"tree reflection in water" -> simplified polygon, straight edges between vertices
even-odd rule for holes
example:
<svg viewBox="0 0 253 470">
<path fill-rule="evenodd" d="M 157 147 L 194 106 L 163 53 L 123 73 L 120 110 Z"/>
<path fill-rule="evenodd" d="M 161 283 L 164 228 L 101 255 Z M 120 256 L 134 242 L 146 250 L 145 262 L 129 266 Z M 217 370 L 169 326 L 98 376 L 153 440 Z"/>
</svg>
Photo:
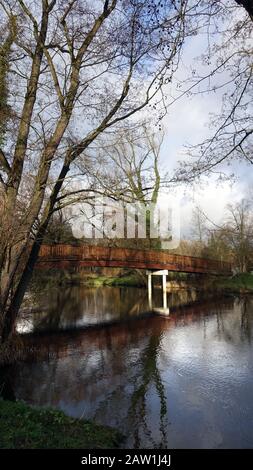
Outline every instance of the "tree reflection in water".
<svg viewBox="0 0 253 470">
<path fill-rule="evenodd" d="M 150 337 L 148 344 L 142 353 L 139 361 L 142 369 L 141 376 L 136 378 L 137 385 L 131 398 L 130 415 L 130 423 L 133 427 L 134 441 L 134 448 L 140 448 L 141 444 L 140 434 L 143 432 L 146 436 L 147 440 L 150 440 L 153 448 L 167 448 L 166 430 L 167 408 L 165 389 L 161 377 L 158 365 L 159 356 L 161 345 L 162 334 L 156 335 Z M 152 438 L 152 429 L 149 429 L 147 422 L 147 412 L 146 410 L 148 389 L 154 383 L 157 395 L 160 401 L 160 423 L 161 441 L 158 445 Z"/>
</svg>

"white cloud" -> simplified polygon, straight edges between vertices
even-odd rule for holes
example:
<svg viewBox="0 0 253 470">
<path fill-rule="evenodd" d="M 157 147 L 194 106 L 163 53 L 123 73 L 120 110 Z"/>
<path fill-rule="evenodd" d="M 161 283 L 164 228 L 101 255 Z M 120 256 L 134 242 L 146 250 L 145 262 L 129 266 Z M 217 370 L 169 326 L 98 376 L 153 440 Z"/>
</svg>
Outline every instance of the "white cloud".
<svg viewBox="0 0 253 470">
<path fill-rule="evenodd" d="M 165 133 L 165 137 L 161 156 L 162 168 L 166 171 L 172 172 L 177 166 L 177 161 L 184 161 L 187 157 L 185 151 L 185 145 L 199 143 L 208 137 L 211 133 L 208 123 L 209 123 L 210 113 L 218 113 L 221 106 L 223 89 L 216 93 L 202 95 L 198 94 L 190 97 L 185 96 L 179 100 L 168 110 L 168 114 L 163 121 Z M 195 186 L 190 189 L 183 188 L 177 189 L 177 194 L 181 195 L 181 210 L 182 230 L 183 234 L 190 234 L 191 221 L 193 208 L 197 205 L 201 207 L 208 217 L 216 223 L 219 224 L 225 213 L 227 204 L 240 200 L 245 197 L 249 196 L 252 180 L 253 173 L 251 167 L 248 163 L 241 160 L 233 162 L 230 166 L 224 165 L 218 169 L 228 175 L 234 172 L 235 178 L 235 182 L 229 181 L 217 184 L 217 178 L 213 177 L 209 178 L 203 178 L 203 184 L 200 186 Z M 189 68 L 193 63 L 196 56 L 204 52 L 205 43 L 201 37 L 197 37 L 196 39 L 189 41 L 184 53 L 183 64 L 178 72 L 178 77 L 184 79 Z M 176 96 L 176 89 L 174 84 L 174 90 L 169 90 L 172 95 Z M 218 80 L 223 81 L 225 77 L 221 75 Z"/>
</svg>

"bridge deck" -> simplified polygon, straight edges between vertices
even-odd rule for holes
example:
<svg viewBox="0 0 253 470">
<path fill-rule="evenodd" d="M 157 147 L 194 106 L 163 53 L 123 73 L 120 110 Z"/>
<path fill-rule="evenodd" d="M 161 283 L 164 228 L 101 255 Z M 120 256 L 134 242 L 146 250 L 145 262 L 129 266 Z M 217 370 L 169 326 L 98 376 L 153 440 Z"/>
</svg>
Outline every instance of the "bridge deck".
<svg viewBox="0 0 253 470">
<path fill-rule="evenodd" d="M 119 267 L 126 268 L 158 270 L 166 269 L 172 271 L 191 273 L 227 274 L 231 274 L 231 264 L 219 261 L 201 258 L 171 254 L 165 251 L 153 250 L 140 250 L 120 248 L 113 248 L 98 246 L 90 246 L 86 245 L 78 246 L 58 244 L 60 245 L 43 245 L 40 250 L 37 268 L 50 268 L 55 267 L 59 268 L 80 267 Z"/>
</svg>

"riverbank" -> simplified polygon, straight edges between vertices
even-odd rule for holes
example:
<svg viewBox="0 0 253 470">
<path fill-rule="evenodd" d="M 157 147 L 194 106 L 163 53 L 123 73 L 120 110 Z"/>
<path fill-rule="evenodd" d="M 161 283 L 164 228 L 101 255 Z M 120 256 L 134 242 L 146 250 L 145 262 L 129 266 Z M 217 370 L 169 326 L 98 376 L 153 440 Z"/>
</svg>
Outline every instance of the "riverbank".
<svg viewBox="0 0 253 470">
<path fill-rule="evenodd" d="M 113 268 L 107 268 L 108 274 L 104 268 L 98 270 L 98 272 L 91 272 L 84 270 L 79 272 L 64 270 L 61 271 L 57 270 L 53 270 L 41 272 L 36 272 L 32 281 L 31 290 L 35 292 L 42 290 L 45 288 L 63 285 L 82 285 L 92 287 L 109 286 L 140 287 L 146 287 L 146 277 L 145 273 L 137 270 L 128 270 Z"/>
<path fill-rule="evenodd" d="M 147 281 L 145 271 L 137 270 L 117 270 L 111 269 L 109 275 L 104 272 L 90 273 L 86 271 L 82 272 L 56 271 L 54 270 L 47 273 L 37 273 L 33 280 L 32 290 L 43 290 L 44 288 L 61 285 L 82 285 L 90 287 L 110 286 L 121 287 L 147 287 Z M 194 274 L 171 272 L 167 277 L 167 288 L 168 292 L 175 290 L 182 290 L 186 289 L 200 291 L 207 291 L 215 293 L 231 293 L 236 294 L 253 293 L 253 275 L 248 273 L 228 277 L 224 276 L 212 276 L 199 274 L 199 275 Z M 160 280 L 158 276 L 153 282 L 160 284 Z"/>
<path fill-rule="evenodd" d="M 200 275 L 194 279 L 194 277 L 179 277 L 174 280 L 173 279 L 167 281 L 167 287 L 168 291 L 172 291 L 177 289 L 182 290 L 186 289 L 195 290 L 199 292 L 207 292 L 213 294 L 211 295 L 232 294 L 238 295 L 245 294 L 253 294 L 253 275 L 249 273 L 241 274 L 229 277 L 225 276 L 210 276 Z"/>
<path fill-rule="evenodd" d="M 46 449 L 67 449 L 103 448 L 105 449 L 118 447 L 122 439 L 122 435 L 116 430 L 112 428 L 98 425 L 88 421 L 70 418 L 60 411 L 49 408 L 39 408 L 30 406 L 22 402 L 13 402 L 0 399 L 0 449 L 31 449 L 35 448 Z"/>
<path fill-rule="evenodd" d="M 167 281 L 167 288 L 168 292 L 175 290 L 194 289 L 198 291 L 210 291 L 214 293 L 216 292 L 220 294 L 224 293 L 241 294 L 253 293 L 253 275 L 248 273 L 244 274 L 239 274 L 232 277 L 219 276 L 206 276 L 198 275 L 197 277 L 193 275 L 188 275 L 184 273 L 177 273 L 176 277 L 171 272 Z M 138 287 L 145 286 L 145 279 L 141 278 L 140 275 L 132 273 L 128 275 L 120 277 L 108 277 L 104 276 L 87 278 L 83 283 L 86 285 L 95 287 L 104 286 L 113 286 Z M 157 280 L 159 284 L 159 279 Z"/>
<path fill-rule="evenodd" d="M 238 294 L 248 294 L 253 293 L 253 275 L 248 273 L 243 274 L 239 274 L 232 277 L 222 277 L 215 280 L 213 284 L 213 288 L 219 292 Z"/>
<path fill-rule="evenodd" d="M 244 274 L 240 274 L 233 276 L 229 277 L 221 276 L 205 276 L 200 275 L 197 279 L 191 278 L 184 278 L 180 279 L 180 277 L 176 280 L 169 280 L 167 283 L 167 290 L 172 291 L 178 289 L 191 289 L 195 290 L 199 292 L 207 292 L 213 295 L 218 294 L 218 295 L 225 294 L 233 294 L 238 295 L 245 294 L 249 294 L 253 293 L 253 275 L 248 273 Z"/>
</svg>

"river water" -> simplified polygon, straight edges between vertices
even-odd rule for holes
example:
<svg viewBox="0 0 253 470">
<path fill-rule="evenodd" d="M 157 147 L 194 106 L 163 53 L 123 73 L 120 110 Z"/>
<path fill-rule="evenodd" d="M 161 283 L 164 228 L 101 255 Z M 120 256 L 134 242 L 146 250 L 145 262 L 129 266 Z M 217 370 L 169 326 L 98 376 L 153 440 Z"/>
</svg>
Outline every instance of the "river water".
<svg viewBox="0 0 253 470">
<path fill-rule="evenodd" d="M 15 397 L 35 405 L 55 407 L 74 417 L 94 420 L 99 423 L 116 427 L 125 434 L 124 448 L 253 448 L 253 297 L 235 298 L 199 299 L 194 292 L 182 291 L 167 295 L 171 311 L 169 318 L 142 314 L 148 310 L 146 289 L 105 287 L 99 288 L 71 287 L 44 292 L 39 300 L 40 308 L 38 313 L 28 314 L 19 322 L 18 327 L 28 345 L 42 349 L 36 360 L 17 364 L 6 371 L 6 380 Z M 156 288 L 153 301 L 158 307 L 161 303 L 161 291 Z"/>
</svg>

